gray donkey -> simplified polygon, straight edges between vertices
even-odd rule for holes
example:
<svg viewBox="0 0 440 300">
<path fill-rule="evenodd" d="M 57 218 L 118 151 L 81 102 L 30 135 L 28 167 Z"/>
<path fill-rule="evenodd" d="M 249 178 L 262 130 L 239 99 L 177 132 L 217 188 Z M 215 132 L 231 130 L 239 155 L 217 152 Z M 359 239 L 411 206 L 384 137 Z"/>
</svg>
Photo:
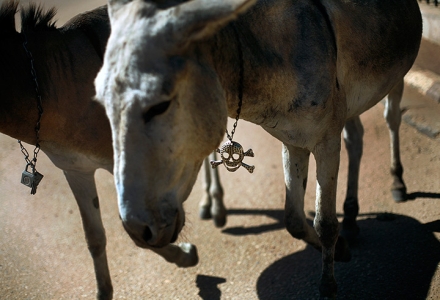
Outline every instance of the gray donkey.
<svg viewBox="0 0 440 300">
<path fill-rule="evenodd" d="M 421 41 L 422 20 L 416 0 L 393 0 L 383 1 L 361 0 L 140 0 L 108 0 L 112 30 L 105 55 L 104 64 L 95 81 L 98 101 L 104 105 L 112 128 L 115 177 L 120 215 L 125 228 L 136 244 L 142 247 L 164 247 L 175 241 L 184 224 L 185 218 L 182 203 L 189 195 L 204 158 L 218 146 L 226 130 L 227 116 L 241 118 L 259 125 L 283 143 L 283 157 L 286 189 L 285 222 L 287 229 L 293 237 L 304 240 L 322 252 L 322 273 L 320 292 L 323 297 L 336 296 L 337 286 L 334 274 L 334 261 L 349 259 L 348 248 L 344 240 L 338 237 L 338 223 L 335 204 L 342 131 L 350 154 L 355 158 L 349 172 L 358 172 L 358 162 L 362 153 L 362 127 L 359 116 L 388 94 L 391 99 L 400 99 L 403 86 L 403 78 L 414 62 Z M 310 152 L 316 159 L 316 213 L 313 228 L 307 224 L 303 208 Z M 357 173 L 347 195 L 345 226 L 354 231 L 357 212 Z M 398 104 L 388 108 L 387 118 L 400 113 Z M 394 168 L 397 178 L 400 174 L 400 162 L 395 162 Z M 404 186 L 401 182 L 395 189 L 404 196 Z"/>
</svg>

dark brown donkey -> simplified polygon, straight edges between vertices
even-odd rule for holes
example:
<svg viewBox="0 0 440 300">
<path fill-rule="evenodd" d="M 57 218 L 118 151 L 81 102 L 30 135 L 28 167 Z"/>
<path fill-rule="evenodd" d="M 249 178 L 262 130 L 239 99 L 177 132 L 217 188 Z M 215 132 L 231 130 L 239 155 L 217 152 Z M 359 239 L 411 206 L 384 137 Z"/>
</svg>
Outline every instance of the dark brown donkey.
<svg viewBox="0 0 440 300">
<path fill-rule="evenodd" d="M 112 286 L 106 256 L 106 237 L 101 219 L 94 177 L 95 170 L 101 168 L 113 172 L 113 156 L 110 126 L 104 110 L 99 103 L 92 101 L 94 90 L 93 81 L 102 63 L 106 43 L 110 33 L 110 27 L 106 7 L 101 7 L 89 12 L 76 16 L 60 28 L 56 28 L 52 20 L 55 14 L 53 9 L 46 12 L 34 5 L 21 9 L 22 23 L 21 33 L 17 32 L 15 26 L 15 16 L 18 9 L 18 1 L 5 1 L 0 8 L 0 34 L 2 41 L 0 48 L 0 131 L 5 134 L 31 144 L 35 145 L 36 141 L 35 129 L 38 116 L 36 87 L 35 78 L 38 84 L 44 112 L 42 116 L 39 137 L 41 148 L 58 168 L 62 169 L 78 204 L 82 219 L 86 239 L 94 264 L 98 288 L 98 299 L 110 299 L 112 295 Z M 151 249 L 169 261 L 183 267 L 195 265 L 197 261 L 196 249 L 191 244 L 181 244 L 180 246 L 170 245 L 161 249 Z M 31 60 L 37 77 L 31 75 Z"/>
</svg>

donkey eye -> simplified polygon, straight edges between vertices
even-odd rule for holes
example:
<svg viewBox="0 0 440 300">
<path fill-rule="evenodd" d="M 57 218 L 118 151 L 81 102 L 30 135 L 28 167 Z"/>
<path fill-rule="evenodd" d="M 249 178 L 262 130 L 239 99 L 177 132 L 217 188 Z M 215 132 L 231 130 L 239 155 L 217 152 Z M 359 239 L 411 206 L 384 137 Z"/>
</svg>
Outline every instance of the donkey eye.
<svg viewBox="0 0 440 300">
<path fill-rule="evenodd" d="M 143 114 L 142 116 L 145 124 L 151 121 L 155 116 L 163 114 L 168 108 L 171 102 L 172 101 L 165 101 L 153 106 L 144 113 Z"/>
</svg>

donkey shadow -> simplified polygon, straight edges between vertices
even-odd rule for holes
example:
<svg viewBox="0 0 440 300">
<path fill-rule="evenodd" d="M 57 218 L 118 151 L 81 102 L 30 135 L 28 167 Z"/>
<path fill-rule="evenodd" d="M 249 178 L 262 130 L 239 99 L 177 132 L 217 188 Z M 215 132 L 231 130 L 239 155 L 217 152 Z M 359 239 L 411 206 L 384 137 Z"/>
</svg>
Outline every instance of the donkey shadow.
<svg viewBox="0 0 440 300">
<path fill-rule="evenodd" d="M 246 209 L 230 209 L 227 211 L 227 215 L 264 215 L 271 218 L 275 220 L 275 223 L 251 227 L 229 227 L 222 230 L 223 233 L 238 236 L 245 235 L 260 234 L 266 232 L 279 230 L 285 228 L 284 221 L 284 210 L 264 210 L 254 209 L 250 210 Z M 427 198 L 440 199 L 440 193 L 424 192 L 414 192 L 408 194 L 408 201 L 412 201 L 421 198 Z M 314 212 L 310 212 L 309 215 L 314 218 Z M 309 224 L 313 226 L 313 221 L 307 220 Z M 384 214 L 379 214 L 379 218 L 384 217 Z M 343 217 L 343 215 L 338 214 L 338 217 Z M 362 217 L 362 214 L 358 215 Z"/>
<path fill-rule="evenodd" d="M 275 220 L 275 223 L 251 227 L 229 227 L 222 230 L 222 233 L 238 236 L 244 235 L 259 234 L 266 232 L 278 230 L 285 228 L 284 221 L 284 210 L 264 210 L 254 209 L 250 210 L 246 209 L 228 209 L 227 214 L 228 216 L 235 215 L 264 215 L 271 218 Z"/>
<path fill-rule="evenodd" d="M 429 198 L 440 199 L 440 193 L 424 192 L 415 192 L 408 194 L 408 199 L 406 200 L 415 200 L 418 198 Z"/>
<path fill-rule="evenodd" d="M 220 300 L 221 298 L 221 291 L 218 286 L 218 285 L 226 282 L 225 278 L 211 276 L 203 275 L 199 275 L 201 274 L 197 275 L 196 283 L 198 288 L 199 288 L 199 292 L 198 295 L 199 295 L 201 299 L 208 300 Z"/>
<path fill-rule="evenodd" d="M 335 263 L 335 275 L 338 282 L 338 299 L 426 299 L 435 273 L 440 260 L 440 243 L 432 232 L 440 232 L 440 220 L 423 224 L 408 216 L 386 213 L 366 214 L 368 219 L 357 221 L 361 231 L 358 242 L 351 246 L 352 260 L 347 263 Z M 318 287 L 321 273 L 321 254 L 308 245 L 305 250 L 287 256 L 275 262 L 262 272 L 257 283 L 257 291 L 259 299 L 319 299 Z"/>
</svg>

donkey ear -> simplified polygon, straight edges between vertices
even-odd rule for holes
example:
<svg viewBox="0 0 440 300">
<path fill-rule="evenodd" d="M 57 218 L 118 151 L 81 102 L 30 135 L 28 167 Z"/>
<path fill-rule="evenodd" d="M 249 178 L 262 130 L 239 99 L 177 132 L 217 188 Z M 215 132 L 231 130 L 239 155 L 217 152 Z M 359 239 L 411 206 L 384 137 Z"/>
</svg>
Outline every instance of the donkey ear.
<svg viewBox="0 0 440 300">
<path fill-rule="evenodd" d="M 245 12 L 256 3 L 256 0 L 195 0 L 180 5 L 173 8 L 176 21 L 174 23 L 175 37 L 186 44 L 196 40 L 202 39 L 210 36 L 216 33 L 219 29 L 238 17 L 240 14 Z"/>
</svg>

